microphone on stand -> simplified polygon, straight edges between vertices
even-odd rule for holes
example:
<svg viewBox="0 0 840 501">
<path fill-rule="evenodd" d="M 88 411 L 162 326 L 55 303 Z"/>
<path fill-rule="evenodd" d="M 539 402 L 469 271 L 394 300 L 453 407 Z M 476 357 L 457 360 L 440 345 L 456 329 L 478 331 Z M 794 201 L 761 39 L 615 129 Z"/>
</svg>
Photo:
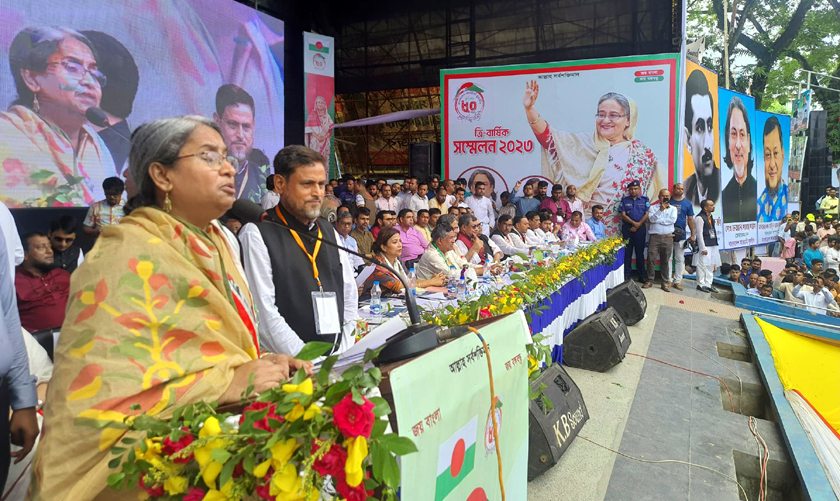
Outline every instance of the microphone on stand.
<svg viewBox="0 0 840 501">
<path fill-rule="evenodd" d="M 85 114 L 87 120 L 94 125 L 98 127 L 109 128 L 116 133 L 116 134 L 130 143 L 130 139 L 116 129 L 112 128 L 107 116 L 103 110 L 97 107 L 89 107 Z"/>
<path fill-rule="evenodd" d="M 453 328 L 458 330 L 442 329 L 421 321 L 421 316 L 414 295 L 406 282 L 400 274 L 388 264 L 374 260 L 360 253 L 345 248 L 337 244 L 322 238 L 298 231 L 297 234 L 312 241 L 320 241 L 325 244 L 361 258 L 366 262 L 385 268 L 389 271 L 400 281 L 404 288 L 407 308 L 411 325 L 388 339 L 376 362 L 381 364 L 399 361 L 419 355 L 435 348 L 446 341 L 466 334 L 469 330 Z M 269 222 L 290 231 L 294 229 L 279 221 L 268 218 L 262 207 L 248 200 L 239 199 L 234 202 L 232 210 L 244 223 Z"/>
</svg>

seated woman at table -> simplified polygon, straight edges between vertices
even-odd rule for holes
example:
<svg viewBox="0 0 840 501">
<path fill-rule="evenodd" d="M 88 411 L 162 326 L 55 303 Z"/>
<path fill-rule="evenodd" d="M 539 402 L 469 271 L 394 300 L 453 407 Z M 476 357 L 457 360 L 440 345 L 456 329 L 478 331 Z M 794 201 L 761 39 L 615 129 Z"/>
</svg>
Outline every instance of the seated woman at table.
<svg viewBox="0 0 840 501">
<path fill-rule="evenodd" d="M 116 225 L 106 227 L 82 265 L 74 272 L 64 325 L 55 352 L 55 370 L 47 393 L 42 440 L 37 453 L 30 495 L 33 501 L 59 500 L 96 501 L 136 499 L 141 489 L 118 492 L 107 487 L 112 448 L 127 431 L 106 426 L 143 413 L 167 420 L 177 406 L 199 402 L 236 403 L 250 385 L 258 394 L 287 380 L 292 371 L 310 366 L 289 356 L 270 354 L 260 359 L 256 316 L 234 238 L 216 219 L 232 207 L 236 193 L 234 178 L 238 161 L 229 155 L 218 125 L 204 117 L 190 116 L 157 120 L 139 127 L 131 139 L 129 174 L 136 193 L 125 207 L 126 216 Z"/>
<path fill-rule="evenodd" d="M 432 231 L 432 242 L 421 257 L 416 267 L 416 271 L 418 280 L 427 280 L 440 273 L 448 275 L 450 271 L 450 266 L 454 266 L 459 271 L 466 267 L 466 277 L 475 280 L 477 276 L 483 274 L 483 266 L 469 263 L 455 251 L 455 242 L 457 238 L 457 232 L 444 225 L 439 225 Z"/>
<path fill-rule="evenodd" d="M 382 229 L 372 246 L 375 259 L 388 265 L 395 269 L 406 282 L 407 273 L 400 260 L 402 245 L 400 233 L 395 227 L 387 227 Z M 398 295 L 404 292 L 402 283 L 395 275 L 382 266 L 368 265 L 359 275 L 371 272 L 359 289 L 359 296 L 369 296 L 374 282 L 379 282 L 383 297 Z M 446 277 L 445 273 L 436 273 L 430 279 L 417 280 L 417 287 L 424 288 L 431 286 L 441 286 L 445 284 Z"/>
</svg>

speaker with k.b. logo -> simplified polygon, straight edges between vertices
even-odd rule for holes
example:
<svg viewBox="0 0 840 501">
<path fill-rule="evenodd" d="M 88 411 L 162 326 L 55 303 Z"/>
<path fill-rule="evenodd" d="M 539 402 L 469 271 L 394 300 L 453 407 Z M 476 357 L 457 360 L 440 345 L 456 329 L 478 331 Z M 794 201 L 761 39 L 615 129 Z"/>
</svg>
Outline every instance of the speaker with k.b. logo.
<svg viewBox="0 0 840 501">
<path fill-rule="evenodd" d="M 559 364 L 553 364 L 543 370 L 539 378 L 531 383 L 531 391 L 536 391 L 543 383 L 547 387 L 541 393 L 552 403 L 553 409 L 546 405 L 540 397 L 529 402 L 529 439 L 528 480 L 531 481 L 555 465 L 568 448 L 589 417 L 587 409 L 579 389 L 572 379 Z"/>
</svg>

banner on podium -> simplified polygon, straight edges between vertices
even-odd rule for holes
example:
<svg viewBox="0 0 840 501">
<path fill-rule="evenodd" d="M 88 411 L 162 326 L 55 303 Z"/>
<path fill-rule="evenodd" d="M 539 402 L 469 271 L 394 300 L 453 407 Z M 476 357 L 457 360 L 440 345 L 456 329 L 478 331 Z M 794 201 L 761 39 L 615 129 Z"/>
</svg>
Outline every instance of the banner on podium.
<svg viewBox="0 0 840 501">
<path fill-rule="evenodd" d="M 479 329 L 490 350 L 487 354 L 479 338 L 471 333 L 412 361 L 392 371 L 390 377 L 400 435 L 411 438 L 418 447 L 418 452 L 402 458 L 401 500 L 406 501 L 428 501 L 500 499 L 496 445 L 493 435 L 492 408 L 487 359 L 489 355 L 492 364 L 495 394 L 502 406 L 494 406 L 503 462 L 504 485 L 508 499 L 525 499 L 527 488 L 528 434 L 528 389 L 526 342 L 529 336 L 524 316 L 520 311 Z"/>
</svg>

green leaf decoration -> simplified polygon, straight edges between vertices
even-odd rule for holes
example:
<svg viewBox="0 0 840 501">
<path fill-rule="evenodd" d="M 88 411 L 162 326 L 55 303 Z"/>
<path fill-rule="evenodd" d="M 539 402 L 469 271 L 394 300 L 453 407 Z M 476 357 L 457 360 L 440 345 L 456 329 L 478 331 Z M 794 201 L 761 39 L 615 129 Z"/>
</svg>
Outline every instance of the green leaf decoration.
<svg viewBox="0 0 840 501">
<path fill-rule="evenodd" d="M 313 360 L 327 353 L 333 347 L 333 343 L 323 342 L 308 342 L 296 356 L 296 359 L 308 361 Z"/>
<path fill-rule="evenodd" d="M 406 437 L 401 437 L 394 433 L 384 435 L 377 440 L 392 453 L 399 456 L 405 455 L 416 452 L 418 449 L 412 440 Z"/>
<path fill-rule="evenodd" d="M 485 91 L 476 85 L 474 83 L 473 85 L 467 88 L 467 90 L 472 91 L 479 93 L 483 93 Z"/>
</svg>

